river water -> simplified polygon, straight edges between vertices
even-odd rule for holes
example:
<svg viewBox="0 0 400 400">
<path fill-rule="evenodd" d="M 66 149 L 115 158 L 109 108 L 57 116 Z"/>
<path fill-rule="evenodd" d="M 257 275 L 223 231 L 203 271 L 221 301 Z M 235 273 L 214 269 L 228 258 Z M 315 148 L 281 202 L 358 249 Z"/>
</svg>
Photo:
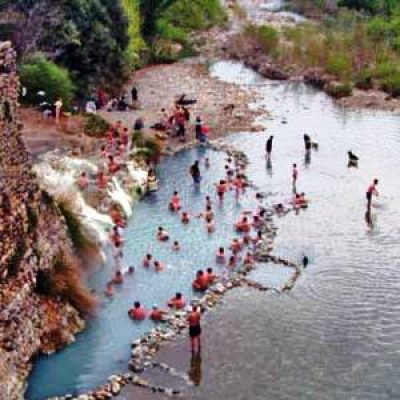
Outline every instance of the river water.
<svg viewBox="0 0 400 400">
<path fill-rule="evenodd" d="M 400 303 L 398 292 L 400 286 L 399 255 L 400 190 L 398 175 L 400 168 L 400 120 L 398 116 L 381 112 L 344 110 L 326 96 L 300 83 L 276 83 L 265 80 L 237 63 L 219 62 L 212 67 L 212 74 L 258 91 L 260 104 L 271 112 L 259 119 L 266 127 L 265 132 L 233 135 L 228 141 L 245 151 L 250 157 L 249 175 L 262 191 L 268 193 L 267 203 L 289 200 L 291 193 L 291 164 L 299 164 L 299 190 L 306 192 L 311 201 L 309 210 L 298 215 L 291 214 L 276 221 L 279 230 L 274 253 L 299 261 L 306 253 L 312 261 L 290 295 L 261 295 L 256 292 L 240 291 L 229 295 L 229 301 L 211 316 L 209 351 L 202 384 L 191 392 L 192 398 L 275 399 L 394 399 L 400 396 L 400 386 L 396 372 L 400 364 Z M 227 244 L 233 234 L 232 223 L 242 210 L 255 205 L 254 194 L 251 190 L 239 204 L 230 196 L 222 209 L 217 208 L 218 233 L 208 238 L 201 223 L 196 222 L 184 227 L 164 209 L 174 188 L 180 191 L 187 209 L 194 213 L 203 209 L 205 195 L 213 192 L 213 184 L 223 173 L 225 156 L 221 153 L 190 150 L 165 160 L 160 169 L 161 190 L 138 205 L 126 231 L 125 265 L 136 265 L 135 276 L 128 278 L 112 300 L 105 300 L 96 318 L 90 322 L 87 330 L 77 338 L 77 343 L 51 357 L 40 359 L 33 371 L 26 398 L 34 400 L 68 392 L 76 393 L 93 388 L 111 374 L 125 370 L 129 356 L 129 343 L 152 327 L 151 322 L 133 323 L 125 314 L 136 298 L 149 307 L 154 303 L 163 304 L 177 289 L 189 297 L 194 297 L 188 286 L 196 269 L 211 265 L 216 247 Z M 193 159 L 209 156 L 213 167 L 207 171 L 200 192 L 195 190 L 188 175 L 188 167 Z M 365 189 L 374 177 L 380 178 L 380 197 L 373 207 L 373 230 L 365 224 Z M 154 233 L 158 225 L 164 225 L 183 246 L 182 254 L 173 254 L 167 245 L 155 244 Z M 168 264 L 167 270 L 159 274 L 141 269 L 140 260 L 148 250 Z M 307 132 L 319 145 L 319 152 L 313 152 L 310 163 L 304 163 L 303 136 Z M 94 275 L 90 284 L 100 292 L 113 269 L 111 264 Z M 278 285 L 286 278 L 279 272 L 260 269 L 255 277 Z M 272 165 L 267 165 L 264 155 L 265 139 L 274 134 Z M 346 153 L 350 149 L 360 156 L 360 169 L 348 169 Z"/>
</svg>

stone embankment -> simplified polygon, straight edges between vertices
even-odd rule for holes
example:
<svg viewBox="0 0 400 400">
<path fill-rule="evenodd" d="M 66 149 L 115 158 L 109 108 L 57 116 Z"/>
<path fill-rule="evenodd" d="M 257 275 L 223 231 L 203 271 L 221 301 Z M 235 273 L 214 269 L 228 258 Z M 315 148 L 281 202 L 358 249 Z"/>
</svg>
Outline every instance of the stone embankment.
<svg viewBox="0 0 400 400">
<path fill-rule="evenodd" d="M 72 253 L 71 243 L 64 222 L 52 200 L 40 189 L 31 168 L 29 157 L 21 137 L 21 124 L 18 118 L 18 109 L 19 81 L 16 68 L 16 54 L 9 42 L 2 42 L 0 48 L 0 220 L 0 400 L 22 399 L 25 382 L 30 370 L 33 357 L 41 352 L 50 353 L 74 340 L 74 334 L 84 328 L 84 323 L 77 310 L 61 299 L 48 297 L 37 290 L 42 272 L 51 271 L 58 255 Z"/>
</svg>

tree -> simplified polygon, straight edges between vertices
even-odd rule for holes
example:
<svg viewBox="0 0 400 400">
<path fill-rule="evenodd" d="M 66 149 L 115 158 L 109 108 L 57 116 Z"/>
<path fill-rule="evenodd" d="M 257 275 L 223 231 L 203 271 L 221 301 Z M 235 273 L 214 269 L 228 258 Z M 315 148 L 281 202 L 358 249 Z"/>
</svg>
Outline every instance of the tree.
<svg viewBox="0 0 400 400">
<path fill-rule="evenodd" d="M 153 39 L 156 34 L 157 30 L 157 20 L 161 17 L 162 13 L 168 9 L 176 0 L 139 0 L 140 11 L 142 18 L 142 33 L 144 38 L 149 41 Z"/>
</svg>

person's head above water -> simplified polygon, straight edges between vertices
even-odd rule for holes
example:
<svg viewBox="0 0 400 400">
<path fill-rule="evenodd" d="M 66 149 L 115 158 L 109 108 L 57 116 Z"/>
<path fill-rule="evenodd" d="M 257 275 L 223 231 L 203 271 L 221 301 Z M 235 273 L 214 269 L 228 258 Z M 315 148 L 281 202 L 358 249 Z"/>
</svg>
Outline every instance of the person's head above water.
<svg viewBox="0 0 400 400">
<path fill-rule="evenodd" d="M 141 305 L 140 302 L 136 301 L 134 303 L 134 307 L 136 308 L 140 308 Z"/>
</svg>

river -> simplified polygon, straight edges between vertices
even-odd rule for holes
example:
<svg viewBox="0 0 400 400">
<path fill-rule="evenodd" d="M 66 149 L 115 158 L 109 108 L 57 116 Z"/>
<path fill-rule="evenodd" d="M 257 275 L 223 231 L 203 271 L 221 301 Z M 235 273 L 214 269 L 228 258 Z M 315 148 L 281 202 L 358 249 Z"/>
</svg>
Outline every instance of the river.
<svg viewBox="0 0 400 400">
<path fill-rule="evenodd" d="M 249 175 L 261 190 L 269 194 L 267 203 L 288 200 L 291 195 L 291 164 L 299 164 L 299 190 L 306 192 L 311 201 L 310 209 L 297 215 L 291 214 L 276 221 L 279 230 L 274 253 L 299 261 L 304 253 L 310 257 L 311 263 L 290 295 L 262 295 L 256 292 L 240 291 L 229 295 L 228 302 L 209 317 L 209 349 L 206 353 L 202 385 L 191 391 L 192 398 L 273 399 L 351 399 L 397 399 L 400 389 L 396 371 L 399 365 L 400 317 L 398 250 L 400 211 L 398 178 L 400 146 L 400 120 L 398 116 L 381 112 L 345 110 L 325 95 L 300 83 L 274 83 L 260 77 L 240 64 L 221 62 L 212 67 L 212 74 L 256 90 L 260 97 L 259 103 L 272 113 L 259 118 L 266 128 L 262 133 L 242 133 L 230 137 L 228 141 L 246 152 L 250 158 Z M 239 205 L 230 197 L 223 208 L 218 210 L 218 234 L 208 238 L 201 224 L 193 223 L 184 228 L 164 208 L 173 189 L 177 188 L 191 212 L 200 211 L 204 205 L 204 195 L 213 191 L 212 185 L 222 172 L 225 161 L 222 153 L 207 152 L 213 168 L 207 172 L 200 192 L 194 190 L 186 169 L 194 159 L 204 157 L 198 150 L 190 150 L 165 160 L 160 168 L 161 190 L 138 205 L 126 231 L 125 265 L 136 265 L 136 275 L 129 277 L 112 301 L 105 300 L 98 314 L 74 345 L 50 357 L 39 359 L 31 377 L 26 398 L 37 400 L 53 395 L 85 391 L 101 383 L 110 374 L 126 370 L 130 342 L 151 328 L 151 323 L 135 324 L 127 318 L 126 312 L 134 300 L 139 299 L 149 308 L 154 302 L 162 305 L 179 288 L 187 297 L 194 297 L 188 285 L 195 271 L 210 264 L 217 245 L 226 245 L 232 236 L 232 222 L 242 210 L 256 204 L 251 190 Z M 381 195 L 373 209 L 374 229 L 369 229 L 365 222 L 365 189 L 374 177 L 379 177 Z M 154 244 L 154 232 L 158 225 L 164 225 L 183 246 L 184 257 L 172 253 L 167 246 Z M 148 250 L 168 264 L 167 270 L 159 274 L 141 269 L 140 260 Z M 306 131 L 319 145 L 319 150 L 313 152 L 310 163 L 304 164 L 303 135 Z M 109 265 L 92 277 L 91 284 L 100 293 L 113 268 Z M 260 268 L 254 277 L 278 284 L 284 280 L 281 273 Z M 272 164 L 267 167 L 264 152 L 265 139 L 271 134 L 275 135 Z M 347 169 L 347 153 L 350 149 L 360 156 L 360 169 Z"/>
</svg>

